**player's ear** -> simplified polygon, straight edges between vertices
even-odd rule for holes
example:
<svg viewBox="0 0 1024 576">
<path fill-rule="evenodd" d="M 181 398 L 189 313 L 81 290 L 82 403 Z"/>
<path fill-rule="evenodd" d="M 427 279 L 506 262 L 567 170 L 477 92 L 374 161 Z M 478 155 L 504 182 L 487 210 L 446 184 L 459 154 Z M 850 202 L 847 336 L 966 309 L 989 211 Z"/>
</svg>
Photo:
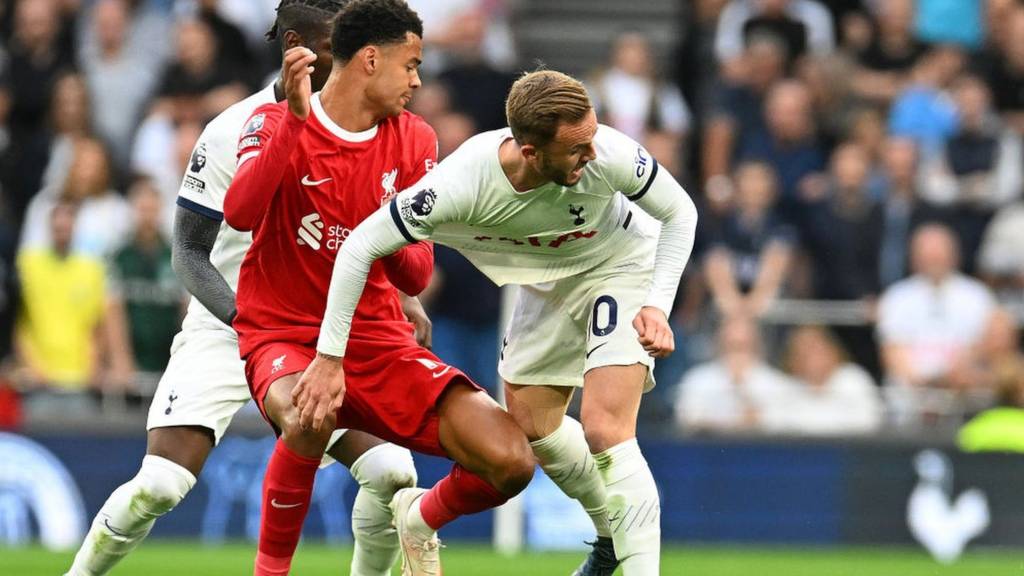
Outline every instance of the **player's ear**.
<svg viewBox="0 0 1024 576">
<path fill-rule="evenodd" d="M 285 50 L 304 45 L 304 42 L 302 36 L 294 30 L 288 29 L 290 30 L 286 30 L 282 38 L 282 44 Z"/>
<path fill-rule="evenodd" d="M 532 144 L 524 144 L 520 146 L 520 153 L 528 160 L 535 160 L 537 156 L 538 150 L 536 146 Z"/>
<path fill-rule="evenodd" d="M 373 75 L 377 69 L 380 63 L 381 54 L 379 49 L 375 46 L 370 45 L 363 48 L 360 52 L 360 57 L 362 58 L 364 69 L 369 75 Z"/>
</svg>

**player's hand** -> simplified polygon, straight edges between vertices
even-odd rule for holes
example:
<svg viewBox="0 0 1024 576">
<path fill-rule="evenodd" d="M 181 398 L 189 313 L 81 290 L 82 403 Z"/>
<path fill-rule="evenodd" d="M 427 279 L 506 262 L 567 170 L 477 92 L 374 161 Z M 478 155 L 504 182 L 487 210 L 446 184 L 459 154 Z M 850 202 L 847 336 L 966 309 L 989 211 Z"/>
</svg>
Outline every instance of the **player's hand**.
<svg viewBox="0 0 1024 576">
<path fill-rule="evenodd" d="M 285 93 L 291 113 L 304 121 L 308 116 L 310 111 L 310 102 L 312 91 L 310 75 L 313 71 L 313 64 L 316 60 L 316 53 L 302 46 L 289 49 L 285 54 L 283 67 L 284 73 L 283 77 Z"/>
<path fill-rule="evenodd" d="M 654 358 L 664 358 L 670 355 L 674 350 L 674 335 L 664 312 L 656 307 L 644 306 L 633 320 L 633 326 L 639 336 L 638 340 L 645 350 Z"/>
<path fill-rule="evenodd" d="M 342 406 L 345 390 L 345 381 L 342 358 L 318 353 L 304 372 L 298 383 L 292 391 L 292 403 L 300 412 L 300 427 L 320 430 L 328 413 L 338 410 Z"/>
<path fill-rule="evenodd" d="M 401 294 L 402 309 L 408 320 L 414 325 L 415 331 L 415 337 L 418 344 L 425 348 L 430 349 L 432 345 L 432 323 L 425 311 L 419 298 Z"/>
</svg>

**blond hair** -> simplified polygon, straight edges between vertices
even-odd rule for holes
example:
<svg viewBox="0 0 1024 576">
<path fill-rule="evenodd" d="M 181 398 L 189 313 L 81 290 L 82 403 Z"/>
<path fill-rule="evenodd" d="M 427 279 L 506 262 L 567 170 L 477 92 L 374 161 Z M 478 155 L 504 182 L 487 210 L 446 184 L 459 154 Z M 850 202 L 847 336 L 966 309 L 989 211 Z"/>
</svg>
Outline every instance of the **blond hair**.
<svg viewBox="0 0 1024 576">
<path fill-rule="evenodd" d="M 583 83 L 570 76 L 553 70 L 542 70 L 523 74 L 513 85 L 506 101 L 506 113 L 508 124 L 515 138 L 520 144 L 545 145 L 553 139 L 561 123 L 575 123 L 581 121 L 593 107 Z"/>
</svg>

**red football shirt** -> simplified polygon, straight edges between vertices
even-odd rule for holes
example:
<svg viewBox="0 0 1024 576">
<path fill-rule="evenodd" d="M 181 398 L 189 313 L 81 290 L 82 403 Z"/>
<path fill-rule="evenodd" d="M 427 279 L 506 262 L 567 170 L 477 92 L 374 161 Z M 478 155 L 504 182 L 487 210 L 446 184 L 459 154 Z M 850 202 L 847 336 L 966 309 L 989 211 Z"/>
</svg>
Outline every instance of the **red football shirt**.
<svg viewBox="0 0 1024 576">
<path fill-rule="evenodd" d="M 253 112 L 239 141 L 239 170 L 227 193 L 224 216 L 233 227 L 253 230 L 253 240 L 240 269 L 234 326 L 238 333 L 242 358 L 270 341 L 316 345 L 337 250 L 356 226 L 399 191 L 417 182 L 436 162 L 437 142 L 435 133 L 423 119 L 406 111 L 362 133 L 348 132 L 329 119 L 315 93 L 311 101 L 311 113 L 304 123 L 288 111 L 287 102 L 266 105 Z M 433 263 L 432 244 L 418 243 L 374 264 L 354 317 L 353 338 L 357 340 L 392 341 L 411 338 L 412 328 L 403 315 L 397 290 L 388 278 L 408 293 L 418 293 L 428 282 Z"/>
</svg>

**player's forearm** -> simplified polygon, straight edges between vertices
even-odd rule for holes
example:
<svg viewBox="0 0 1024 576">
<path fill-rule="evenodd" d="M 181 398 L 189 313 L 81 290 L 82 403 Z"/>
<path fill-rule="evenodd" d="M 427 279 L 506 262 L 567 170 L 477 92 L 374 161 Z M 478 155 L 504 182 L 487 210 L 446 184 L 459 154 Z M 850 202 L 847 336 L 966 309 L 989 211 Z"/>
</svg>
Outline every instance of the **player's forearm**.
<svg viewBox="0 0 1024 576">
<path fill-rule="evenodd" d="M 172 266 L 185 288 L 194 296 L 215 316 L 229 326 L 236 312 L 235 294 L 226 281 L 210 260 L 210 254 L 220 228 L 219 222 L 179 206 L 176 213 L 172 246 Z"/>
<path fill-rule="evenodd" d="M 393 254 L 382 259 L 386 276 L 391 283 L 400 291 L 410 296 L 419 295 L 429 284 L 433 270 L 433 244 L 429 242 L 417 242 L 399 250 Z"/>
<path fill-rule="evenodd" d="M 685 190 L 663 169 L 655 178 L 649 190 L 638 202 L 642 208 L 663 223 L 657 246 L 652 286 L 645 305 L 659 308 L 669 316 L 682 275 L 693 248 L 697 219 L 697 209 Z"/>
<path fill-rule="evenodd" d="M 297 143 L 305 122 L 289 112 L 280 121 L 275 131 L 263 149 L 243 153 L 239 158 L 239 167 L 225 198 L 224 207 L 224 216 L 229 225 L 238 230 L 247 231 L 253 229 L 267 209 L 282 180 L 289 163 L 290 156 Z"/>
<path fill-rule="evenodd" d="M 327 302 L 317 347 L 318 352 L 331 356 L 344 356 L 350 332 L 352 319 L 373 262 L 398 250 L 408 242 L 395 227 L 387 207 L 383 207 L 361 223 L 348 238 L 337 255 L 328 292 Z"/>
</svg>

